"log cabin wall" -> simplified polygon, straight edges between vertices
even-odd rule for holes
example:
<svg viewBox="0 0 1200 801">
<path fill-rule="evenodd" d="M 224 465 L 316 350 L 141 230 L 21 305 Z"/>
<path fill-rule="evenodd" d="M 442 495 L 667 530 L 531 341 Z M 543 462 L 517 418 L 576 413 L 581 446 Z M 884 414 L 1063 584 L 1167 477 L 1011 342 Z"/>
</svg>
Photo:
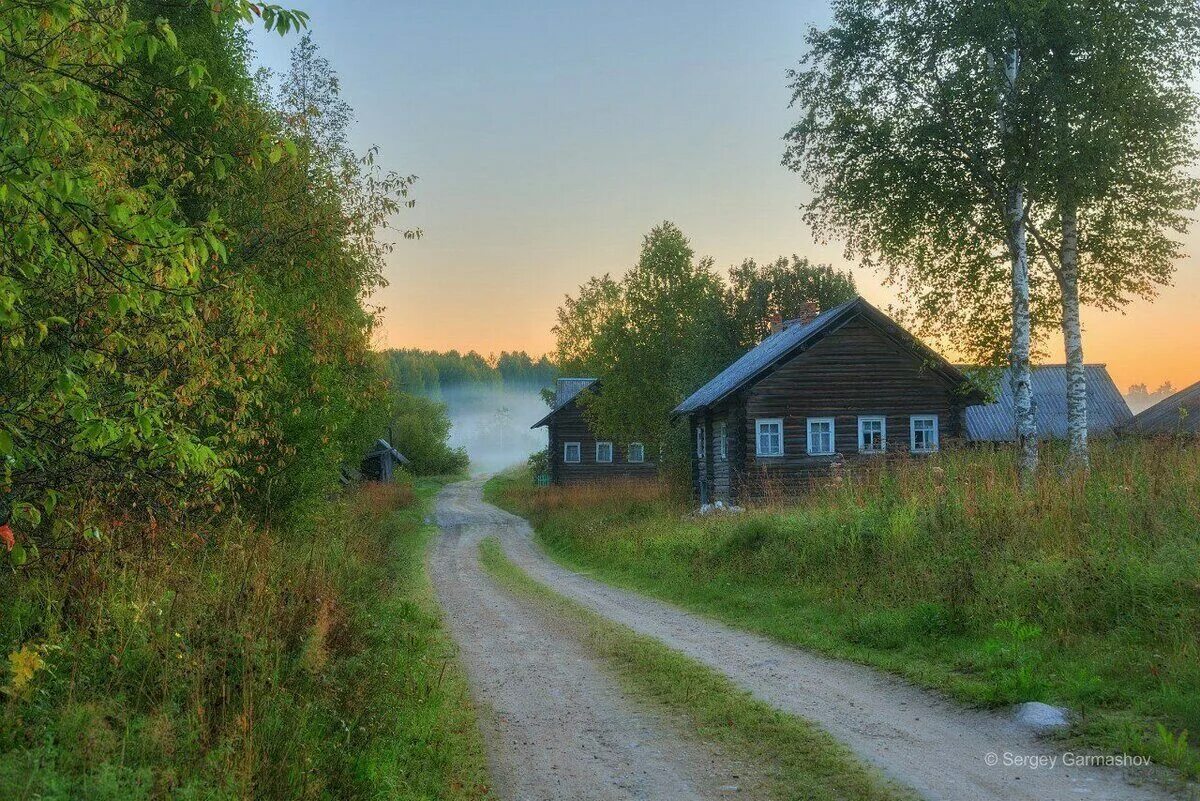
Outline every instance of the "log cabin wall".
<svg viewBox="0 0 1200 801">
<path fill-rule="evenodd" d="M 602 463 L 596 461 L 596 438 L 577 404 L 572 400 L 553 415 L 547 423 L 549 434 L 549 460 L 551 480 L 557 484 L 568 485 L 615 479 L 655 479 L 657 475 L 657 464 L 643 442 L 644 462 L 634 463 L 628 461 L 628 441 L 599 439 L 612 442 L 612 463 Z M 565 462 L 564 447 L 567 442 L 578 442 L 580 446 L 580 461 L 576 463 Z"/>
<path fill-rule="evenodd" d="M 886 420 L 886 449 L 891 454 L 909 454 L 911 415 L 937 415 L 940 441 L 943 445 L 962 434 L 962 405 L 951 383 L 928 369 L 919 357 L 899 344 L 869 321 L 856 317 L 743 392 L 744 418 L 739 429 L 745 445 L 744 472 L 735 493 L 755 498 L 793 490 L 815 478 L 829 476 L 835 463 L 843 462 L 849 470 L 860 460 L 883 458 L 878 454 L 859 453 L 858 422 L 859 416 L 883 416 Z M 807 420 L 813 418 L 834 418 L 835 456 L 808 456 Z M 783 420 L 783 454 L 777 457 L 756 455 L 756 422 L 759 418 Z"/>
</svg>

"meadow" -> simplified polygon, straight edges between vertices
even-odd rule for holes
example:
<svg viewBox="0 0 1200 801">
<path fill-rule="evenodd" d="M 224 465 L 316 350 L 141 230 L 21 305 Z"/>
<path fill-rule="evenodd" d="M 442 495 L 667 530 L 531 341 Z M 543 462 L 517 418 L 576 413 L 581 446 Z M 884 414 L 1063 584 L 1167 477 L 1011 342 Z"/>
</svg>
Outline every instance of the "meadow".
<svg viewBox="0 0 1200 801">
<path fill-rule="evenodd" d="M 0 651 L 8 657 L 0 701 L 0 799 L 314 799 L 318 798 L 471 799 L 488 797 L 484 759 L 466 690 L 422 567 L 425 547 L 435 528 L 423 522 L 438 480 L 420 479 L 391 485 L 369 485 L 323 504 L 302 524 L 275 531 L 232 520 L 221 528 L 122 550 L 98 547 L 29 573 L 5 571 L 0 577 Z"/>
<path fill-rule="evenodd" d="M 1051 448 L 1034 490 L 1020 491 L 1009 451 L 949 450 L 929 460 L 893 462 L 811 487 L 809 493 L 737 514 L 699 517 L 665 485 L 535 488 L 524 473 L 508 473 L 489 482 L 488 500 L 531 518 L 543 546 L 556 558 L 576 569 L 780 640 L 883 668 L 972 704 L 997 707 L 1033 699 L 1066 706 L 1075 713 L 1071 735 L 1081 744 L 1148 756 L 1193 778 L 1200 777 L 1200 753 L 1193 744 L 1200 727 L 1200 443 L 1127 441 L 1095 444 L 1090 476 L 1068 478 L 1053 465 L 1063 455 Z"/>
</svg>

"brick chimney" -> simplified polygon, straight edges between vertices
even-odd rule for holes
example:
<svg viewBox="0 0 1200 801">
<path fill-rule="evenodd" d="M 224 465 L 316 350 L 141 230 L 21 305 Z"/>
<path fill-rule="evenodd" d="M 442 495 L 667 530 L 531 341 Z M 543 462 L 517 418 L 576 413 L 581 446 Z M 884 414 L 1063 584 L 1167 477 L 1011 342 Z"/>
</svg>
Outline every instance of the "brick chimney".
<svg viewBox="0 0 1200 801">
<path fill-rule="evenodd" d="M 808 323 L 815 319 L 820 313 L 819 307 L 817 303 L 813 301 L 806 301 L 802 307 L 799 316 L 795 319 L 794 324 L 803 325 Z"/>
<path fill-rule="evenodd" d="M 778 312 L 774 312 L 769 319 L 769 329 L 771 334 L 777 333 L 783 330 L 783 320 L 781 314 Z"/>
</svg>

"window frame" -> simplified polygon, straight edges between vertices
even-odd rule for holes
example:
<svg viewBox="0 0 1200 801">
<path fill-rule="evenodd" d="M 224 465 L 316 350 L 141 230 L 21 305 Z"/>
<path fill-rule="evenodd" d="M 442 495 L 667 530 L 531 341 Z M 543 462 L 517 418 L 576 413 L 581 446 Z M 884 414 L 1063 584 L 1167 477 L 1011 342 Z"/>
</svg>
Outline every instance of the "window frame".
<svg viewBox="0 0 1200 801">
<path fill-rule="evenodd" d="M 582 463 L 582 450 L 581 443 L 577 441 L 564 441 L 563 446 L 563 460 L 564 464 L 578 464 Z M 574 446 L 577 454 L 575 459 L 570 459 L 568 453 L 571 446 Z"/>
<path fill-rule="evenodd" d="M 756 457 L 765 458 L 776 458 L 784 456 L 785 452 L 784 431 L 783 418 L 757 418 L 755 421 L 755 431 Z M 762 429 L 764 425 L 774 425 L 778 426 L 779 447 L 778 452 L 770 453 L 763 452 L 762 447 Z"/>
<path fill-rule="evenodd" d="M 715 432 L 716 444 L 715 454 L 720 460 L 724 461 L 728 459 L 727 436 L 727 423 L 723 421 L 717 423 Z"/>
<path fill-rule="evenodd" d="M 858 449 L 860 454 L 878 454 L 887 452 L 887 418 L 883 415 L 861 415 L 857 418 L 858 436 Z M 866 448 L 864 440 L 864 423 L 874 423 L 876 422 L 880 423 L 880 447 L 876 449 L 874 448 Z"/>
<path fill-rule="evenodd" d="M 631 442 L 627 444 L 627 462 L 631 464 L 640 464 L 645 462 L 645 447 L 643 442 Z M 637 447 L 639 451 L 639 458 L 635 459 L 633 457 L 633 447 Z"/>
<path fill-rule="evenodd" d="M 836 438 L 836 419 L 833 417 L 808 417 L 806 420 L 806 453 L 810 456 L 830 456 L 835 455 L 837 451 Z M 813 428 L 814 424 L 822 424 L 829 423 L 829 444 L 830 450 L 826 451 L 813 451 Z"/>
<path fill-rule="evenodd" d="M 704 460 L 706 456 L 706 445 L 705 441 L 706 435 L 705 426 L 702 424 L 696 427 L 696 445 L 695 454 L 698 459 Z"/>
<path fill-rule="evenodd" d="M 595 460 L 597 464 L 611 464 L 614 460 L 614 450 L 612 441 L 597 441 L 595 444 Z M 608 450 L 608 459 L 600 459 L 600 452 L 601 446 L 607 446 Z"/>
<path fill-rule="evenodd" d="M 934 453 L 940 451 L 940 428 L 939 415 L 935 414 L 921 414 L 919 415 L 910 415 L 910 453 L 920 455 Z M 916 436 L 917 430 L 916 425 L 917 421 L 932 421 L 933 425 L 931 430 L 933 443 L 931 448 L 921 449 L 916 449 Z"/>
</svg>

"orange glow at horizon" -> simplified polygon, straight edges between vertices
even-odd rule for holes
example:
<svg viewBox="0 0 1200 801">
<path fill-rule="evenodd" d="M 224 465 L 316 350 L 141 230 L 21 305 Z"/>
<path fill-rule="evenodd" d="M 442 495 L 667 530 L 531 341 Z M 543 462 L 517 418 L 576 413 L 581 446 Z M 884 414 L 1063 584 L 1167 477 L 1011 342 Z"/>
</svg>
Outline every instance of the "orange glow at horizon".
<svg viewBox="0 0 1200 801">
<path fill-rule="evenodd" d="M 385 289 L 373 300 L 386 308 L 383 324 L 376 337 L 376 347 L 404 347 L 443 351 L 447 350 L 474 351 L 486 356 L 506 351 L 526 351 L 534 358 L 553 351 L 553 317 L 565 294 L 575 292 L 579 284 L 591 276 L 608 272 L 619 277 L 634 261 L 640 234 L 634 233 L 624 259 L 589 267 L 582 263 L 560 269 L 536 269 L 473 273 L 467 280 L 450 284 L 442 272 L 421 276 L 417 263 L 406 264 L 403 290 Z M 1121 313 L 1084 310 L 1086 361 L 1105 364 L 1123 394 L 1132 384 L 1145 383 L 1151 391 L 1168 381 L 1178 390 L 1200 380 L 1200 310 L 1200 272 L 1191 259 L 1179 265 L 1173 286 L 1165 287 L 1154 301 L 1136 300 Z M 895 294 L 880 286 L 879 276 L 861 269 L 853 269 L 860 293 L 878 306 L 896 302 Z M 812 248 L 811 259 L 845 265 L 826 248 Z M 1062 362 L 1062 344 L 1052 336 L 1046 344 L 1051 361 Z"/>
</svg>

